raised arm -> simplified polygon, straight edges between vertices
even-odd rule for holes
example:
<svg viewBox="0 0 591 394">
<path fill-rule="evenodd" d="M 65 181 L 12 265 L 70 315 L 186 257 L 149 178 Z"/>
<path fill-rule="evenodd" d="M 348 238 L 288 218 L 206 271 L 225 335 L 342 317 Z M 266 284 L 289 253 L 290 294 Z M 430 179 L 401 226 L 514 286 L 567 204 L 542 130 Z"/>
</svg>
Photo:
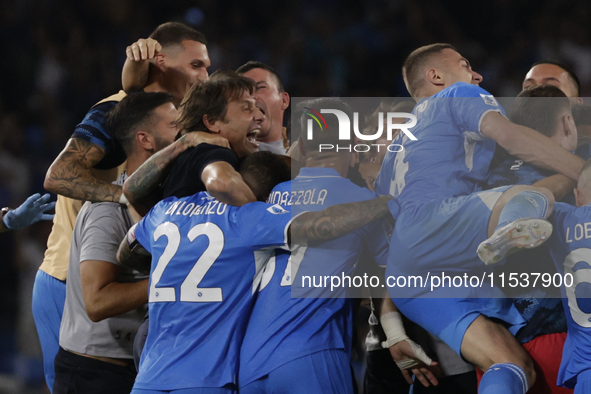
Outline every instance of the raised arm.
<svg viewBox="0 0 591 394">
<path fill-rule="evenodd" d="M 207 165 L 202 172 L 202 180 L 205 185 L 208 192 L 218 200 L 229 205 L 240 206 L 244 205 L 250 202 L 255 202 L 256 198 L 251 189 L 247 186 L 242 177 L 230 164 L 224 161 L 217 161 Z"/>
<path fill-rule="evenodd" d="M 481 124 L 481 134 L 494 140 L 510 154 L 519 158 L 538 167 L 551 170 L 564 175 L 576 181 L 584 162 L 584 160 L 552 143 L 549 138 L 529 128 L 515 124 L 510 121 L 498 112 L 489 112 L 483 118 Z"/>
<path fill-rule="evenodd" d="M 180 154 L 189 148 L 204 143 L 221 146 L 229 148 L 229 144 L 226 139 L 210 133 L 204 132 L 191 132 L 182 136 L 172 144 L 165 148 L 157 152 L 147 160 L 127 179 L 123 187 L 123 192 L 128 201 L 140 215 L 144 216 L 161 198 L 161 196 L 158 190 L 158 185 L 164 180 L 170 169 L 171 165 Z"/>
<path fill-rule="evenodd" d="M 151 38 L 141 39 L 126 48 L 126 60 L 122 72 L 122 86 L 125 91 L 141 89 L 147 82 L 149 74 L 149 68 L 150 60 L 154 58 L 162 49 L 162 46 L 155 40 Z"/>
<path fill-rule="evenodd" d="M 298 243 L 313 240 L 330 240 L 347 234 L 372 222 L 389 214 L 388 203 L 392 198 L 391 196 L 382 196 L 375 199 L 357 202 L 335 205 L 318 212 L 306 212 L 296 217 L 291 224 L 288 235 L 290 237 L 289 242 Z"/>
<path fill-rule="evenodd" d="M 103 159 L 105 152 L 100 146 L 79 138 L 71 138 L 64 149 L 57 157 L 47 171 L 44 186 L 50 192 L 78 200 L 98 202 L 120 202 L 122 194 L 122 187 L 99 179 L 91 171 L 93 167 Z"/>
</svg>

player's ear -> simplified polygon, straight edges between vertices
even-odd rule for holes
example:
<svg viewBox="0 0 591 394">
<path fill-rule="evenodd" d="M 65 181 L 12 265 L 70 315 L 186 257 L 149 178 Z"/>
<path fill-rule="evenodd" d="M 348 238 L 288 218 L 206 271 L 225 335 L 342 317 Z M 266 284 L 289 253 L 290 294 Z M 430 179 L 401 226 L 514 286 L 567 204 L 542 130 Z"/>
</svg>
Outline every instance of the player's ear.
<svg viewBox="0 0 591 394">
<path fill-rule="evenodd" d="M 286 110 L 289 106 L 290 102 L 290 97 L 288 93 L 286 92 L 282 92 L 281 94 L 280 92 L 282 102 L 281 104 L 281 108 L 282 110 Z"/>
<path fill-rule="evenodd" d="M 568 113 L 562 116 L 562 128 L 563 126 L 565 136 L 569 137 L 570 136 L 574 133 L 576 133 L 576 127 L 571 113 Z"/>
<path fill-rule="evenodd" d="M 581 192 L 576 186 L 573 190 L 574 195 L 575 197 L 576 205 L 577 207 L 581 207 L 586 204 L 582 201 L 583 197 Z"/>
<path fill-rule="evenodd" d="M 220 133 L 220 126 L 221 120 L 214 120 L 214 118 L 209 115 L 204 115 L 203 118 L 203 122 L 206 127 L 210 132 L 215 133 Z"/>
<path fill-rule="evenodd" d="M 165 72 L 167 68 L 166 65 L 166 56 L 164 53 L 160 52 L 155 56 L 154 63 L 159 70 L 160 68 L 160 71 Z"/>
<path fill-rule="evenodd" d="M 138 146 L 148 151 L 153 151 L 155 148 L 155 142 L 153 137 L 149 132 L 143 131 L 137 131 L 135 141 Z"/>
<path fill-rule="evenodd" d="M 437 86 L 441 86 L 445 84 L 443 72 L 440 69 L 436 68 L 430 68 L 425 71 L 425 77 L 429 83 L 430 83 Z"/>
</svg>

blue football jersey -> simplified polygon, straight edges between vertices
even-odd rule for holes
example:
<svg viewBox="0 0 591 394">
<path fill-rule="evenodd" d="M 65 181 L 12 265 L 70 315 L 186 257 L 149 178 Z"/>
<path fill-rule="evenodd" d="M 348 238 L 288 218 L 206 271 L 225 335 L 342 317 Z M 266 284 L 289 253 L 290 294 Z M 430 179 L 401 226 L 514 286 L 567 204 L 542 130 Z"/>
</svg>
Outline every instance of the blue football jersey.
<svg viewBox="0 0 591 394">
<path fill-rule="evenodd" d="M 306 276 L 317 278 L 324 275 L 351 276 L 363 244 L 373 251 L 379 264 L 385 264 L 388 248 L 386 224 L 378 221 L 340 238 L 323 243 L 312 242 L 294 247 L 291 254 L 270 251 L 270 259 L 258 282 L 259 290 L 241 350 L 240 373 L 240 383 L 241 387 L 271 372 L 278 367 L 303 356 L 327 349 L 343 349 L 350 355 L 352 343 L 352 300 L 346 298 L 346 289 L 342 287 L 330 294 L 330 284 L 326 287 L 309 288 L 308 282 L 302 283 Z M 299 175 L 289 184 L 280 184 L 271 193 L 268 202 L 290 207 L 293 215 L 306 211 L 318 211 L 333 205 L 375 198 L 375 193 L 355 185 L 330 168 L 302 168 Z"/>
<path fill-rule="evenodd" d="M 513 302 L 528 324 L 517 333 L 516 337 L 521 343 L 525 343 L 540 335 L 557 333 L 566 331 L 566 319 L 560 299 L 550 298 L 540 289 L 525 291 L 513 298 Z M 555 174 L 551 171 L 541 169 L 512 157 L 501 163 L 490 171 L 489 177 L 484 188 L 489 189 L 509 185 L 531 185 L 540 180 Z M 533 272 L 552 273 L 557 272 L 546 246 L 542 246 L 531 250 L 522 251 L 507 257 L 506 263 L 502 266 L 496 268 L 496 270 L 505 270 L 508 275 L 517 268 L 520 272 Z M 572 193 L 563 201 L 575 201 Z"/>
<path fill-rule="evenodd" d="M 492 95 L 480 87 L 464 83 L 457 83 L 424 100 L 415 106 L 413 113 L 417 118 L 417 124 L 410 130 L 418 140 L 410 140 L 406 134 L 400 133 L 391 144 L 401 145 L 405 148 L 397 152 L 388 152 L 385 157 L 379 174 L 376 180 L 376 192 L 380 195 L 390 194 L 395 197 L 402 208 L 409 203 L 441 198 L 445 196 L 467 195 L 480 190 L 480 184 L 487 179 L 488 171 L 495 149 L 495 142 L 483 136 L 480 132 L 480 123 L 484 115 L 490 111 L 505 112 Z"/>
<path fill-rule="evenodd" d="M 591 369 L 591 205 L 579 208 L 563 203 L 556 203 L 550 219 L 554 226 L 554 231 L 549 243 L 550 252 L 559 273 L 563 273 L 567 285 L 571 284 L 570 280 L 573 279 L 572 286 L 562 286 L 563 304 L 566 313 L 568 328 L 568 335 L 564 346 L 563 355 L 558 377 L 558 384 L 572 388 L 576 383 L 577 375 L 583 371 Z"/>
<path fill-rule="evenodd" d="M 149 295 L 149 332 L 142 355 L 135 388 L 150 390 L 170 390 L 209 387 L 221 387 L 229 383 L 236 383 L 239 349 L 253 301 L 252 282 L 261 266 L 255 263 L 255 251 L 268 246 L 287 247 L 287 230 L 291 217 L 289 209 L 258 202 L 239 207 L 229 206 L 219 202 L 204 191 L 192 196 L 179 199 L 172 197 L 158 203 L 139 223 L 135 231 L 136 238 L 143 247 L 152 254 Z"/>
</svg>

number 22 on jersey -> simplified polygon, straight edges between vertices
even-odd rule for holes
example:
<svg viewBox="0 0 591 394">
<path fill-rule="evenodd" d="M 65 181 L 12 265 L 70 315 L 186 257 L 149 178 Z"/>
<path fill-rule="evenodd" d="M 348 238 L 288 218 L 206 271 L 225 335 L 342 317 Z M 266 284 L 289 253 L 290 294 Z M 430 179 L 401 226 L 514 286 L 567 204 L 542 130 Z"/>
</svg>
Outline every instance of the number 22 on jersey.
<svg viewBox="0 0 591 394">
<path fill-rule="evenodd" d="M 209 241 L 207 248 L 196 261 L 192 268 L 180 286 L 179 297 L 180 302 L 219 302 L 223 301 L 222 289 L 218 287 L 214 288 L 200 288 L 199 285 L 207 272 L 221 254 L 224 247 L 224 235 L 222 231 L 216 224 L 210 222 L 199 224 L 191 228 L 186 236 L 189 242 L 192 242 L 201 236 L 207 237 Z M 182 240 L 182 236 L 177 225 L 171 222 L 159 224 L 154 233 L 154 242 L 164 235 L 168 240 L 164 251 L 160 257 L 154 270 L 151 275 L 151 280 L 149 292 L 149 302 L 173 302 L 177 300 L 176 288 L 172 287 L 157 287 L 168 265 L 178 252 Z"/>
</svg>

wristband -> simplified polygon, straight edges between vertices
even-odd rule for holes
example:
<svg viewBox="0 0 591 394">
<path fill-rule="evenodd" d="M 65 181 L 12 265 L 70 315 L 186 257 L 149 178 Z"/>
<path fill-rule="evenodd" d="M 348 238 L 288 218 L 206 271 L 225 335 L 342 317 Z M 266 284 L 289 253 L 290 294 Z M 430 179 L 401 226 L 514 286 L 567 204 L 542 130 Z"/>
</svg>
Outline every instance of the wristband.
<svg viewBox="0 0 591 394">
<path fill-rule="evenodd" d="M 119 200 L 119 203 L 125 205 L 129 205 L 129 202 L 123 193 L 122 193 Z"/>
<path fill-rule="evenodd" d="M 380 321 L 385 334 L 386 334 L 387 340 L 382 342 L 382 348 L 388 348 L 401 341 L 409 338 L 406 334 L 402 320 L 402 315 L 398 312 L 388 312 L 381 316 Z"/>
</svg>

